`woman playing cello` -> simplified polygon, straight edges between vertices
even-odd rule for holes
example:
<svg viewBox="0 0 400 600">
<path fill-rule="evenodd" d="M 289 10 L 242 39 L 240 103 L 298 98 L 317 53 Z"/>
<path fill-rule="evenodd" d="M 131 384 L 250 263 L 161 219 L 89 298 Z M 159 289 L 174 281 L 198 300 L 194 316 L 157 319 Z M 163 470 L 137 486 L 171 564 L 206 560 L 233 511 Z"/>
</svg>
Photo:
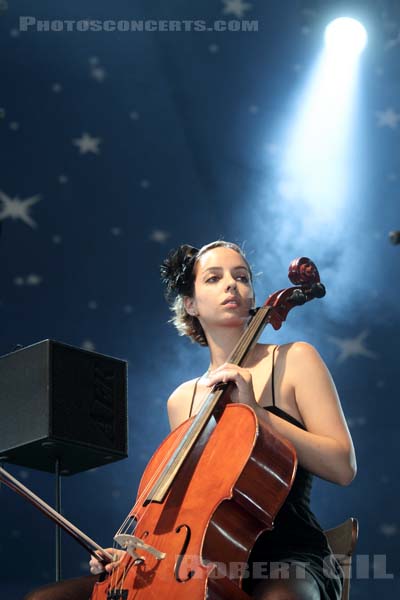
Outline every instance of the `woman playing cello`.
<svg viewBox="0 0 400 600">
<path fill-rule="evenodd" d="M 308 343 L 296 342 L 282 345 L 256 344 L 248 356 L 244 368 L 226 361 L 248 324 L 250 311 L 255 303 L 251 269 L 240 247 L 226 241 L 217 241 L 198 249 L 185 245 L 170 253 L 162 267 L 162 274 L 174 316 L 172 320 L 181 335 L 186 335 L 209 350 L 210 362 L 207 372 L 194 380 L 183 382 L 170 396 L 167 404 L 169 421 L 172 430 L 197 413 L 211 389 L 218 383 L 233 382 L 231 401 L 247 404 L 259 415 L 267 416 L 269 425 L 293 444 L 298 458 L 298 468 L 292 488 L 275 520 L 274 529 L 261 535 L 253 547 L 242 589 L 257 600 L 340 600 L 342 587 L 342 573 L 323 532 L 309 507 L 310 494 L 313 475 L 341 485 L 349 485 L 356 473 L 356 460 L 352 441 L 332 378 L 317 351 Z M 67 581 L 38 590 L 28 596 L 29 600 L 86 600 L 92 580 L 81 578 L 74 583 Z M 92 557 L 90 564 L 91 571 L 94 575 L 104 569 L 101 563 Z M 111 572 L 122 559 L 107 565 L 106 570 Z"/>
</svg>

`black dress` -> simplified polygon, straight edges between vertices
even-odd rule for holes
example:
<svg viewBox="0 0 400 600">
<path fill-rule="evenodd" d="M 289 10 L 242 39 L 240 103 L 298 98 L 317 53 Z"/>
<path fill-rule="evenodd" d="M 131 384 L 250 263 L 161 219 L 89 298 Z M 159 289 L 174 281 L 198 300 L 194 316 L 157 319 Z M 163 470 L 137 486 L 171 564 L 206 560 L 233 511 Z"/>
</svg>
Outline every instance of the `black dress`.
<svg viewBox="0 0 400 600">
<path fill-rule="evenodd" d="M 313 477 L 310 472 L 298 465 L 296 476 L 292 488 L 285 502 L 276 517 L 273 530 L 261 534 L 251 552 L 249 563 L 249 572 L 254 576 L 244 580 L 243 589 L 251 595 L 254 586 L 258 581 L 255 575 L 254 563 L 294 563 L 312 575 L 318 584 L 321 600 L 340 600 L 342 595 L 343 577 L 343 571 L 334 556 L 321 527 L 310 508 L 310 497 Z M 274 414 L 305 430 L 301 423 L 281 409 L 273 405 L 265 408 Z"/>
<path fill-rule="evenodd" d="M 250 577 L 243 579 L 243 590 L 251 595 L 254 587 L 260 580 L 258 574 L 262 573 L 261 577 L 267 577 L 269 563 L 275 563 L 296 564 L 301 577 L 301 569 L 305 569 L 317 582 L 322 600 L 341 600 L 343 581 L 343 571 L 334 556 L 324 533 L 316 518 L 310 508 L 310 499 L 313 475 L 299 464 L 293 485 L 287 498 L 277 515 L 274 524 L 274 529 L 261 534 L 254 546 L 248 562 Z M 273 404 L 264 408 L 272 413 L 305 430 L 304 426 L 298 420 L 275 405 L 274 375 L 275 359 L 275 352 L 278 346 L 274 346 L 271 377 L 272 383 L 272 398 Z M 194 388 L 190 412 L 190 417 L 198 379 Z M 254 568 L 257 562 L 259 567 Z"/>
</svg>

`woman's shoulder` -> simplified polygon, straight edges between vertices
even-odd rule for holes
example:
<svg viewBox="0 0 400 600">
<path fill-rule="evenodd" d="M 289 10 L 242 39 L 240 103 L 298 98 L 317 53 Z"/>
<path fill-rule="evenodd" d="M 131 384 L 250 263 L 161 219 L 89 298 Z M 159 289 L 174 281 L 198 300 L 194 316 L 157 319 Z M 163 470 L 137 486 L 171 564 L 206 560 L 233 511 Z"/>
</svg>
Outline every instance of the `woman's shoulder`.
<svg viewBox="0 0 400 600">
<path fill-rule="evenodd" d="M 269 365 L 272 361 L 277 369 L 277 374 L 284 378 L 289 384 L 293 377 L 296 379 L 306 367 L 308 368 L 325 366 L 323 361 L 317 349 L 310 343 L 303 341 L 294 341 L 282 344 L 261 344 L 258 352 L 258 356 L 256 360 L 259 365 Z"/>
<path fill-rule="evenodd" d="M 190 403 L 198 377 L 184 382 L 174 389 L 167 401 L 167 409 L 171 430 L 175 429 L 180 423 L 187 419 L 189 415 Z"/>
<path fill-rule="evenodd" d="M 199 379 L 198 377 L 193 379 L 185 381 L 179 385 L 173 390 L 168 399 L 168 403 L 175 402 L 180 399 L 187 398 L 189 392 L 193 392 L 195 384 Z"/>
<path fill-rule="evenodd" d="M 321 368 L 321 366 L 325 367 L 325 364 L 316 348 L 310 343 L 303 341 L 294 341 L 292 342 L 283 344 L 279 346 L 277 353 L 277 362 L 279 361 L 280 365 L 284 366 L 284 370 L 288 378 L 290 379 L 292 374 L 296 378 L 310 368 Z"/>
<path fill-rule="evenodd" d="M 263 358 L 274 353 L 278 356 L 296 357 L 298 359 L 302 357 L 309 357 L 318 353 L 315 347 L 310 343 L 303 341 L 295 341 L 282 344 L 257 344 L 259 358 Z"/>
<path fill-rule="evenodd" d="M 299 340 L 301 341 L 296 341 L 290 342 L 283 344 L 270 344 L 260 345 L 266 347 L 265 353 L 272 352 L 276 347 L 276 355 L 282 355 L 293 356 L 297 358 L 304 357 L 309 357 L 318 354 L 317 349 L 311 344 L 307 342 Z"/>
</svg>

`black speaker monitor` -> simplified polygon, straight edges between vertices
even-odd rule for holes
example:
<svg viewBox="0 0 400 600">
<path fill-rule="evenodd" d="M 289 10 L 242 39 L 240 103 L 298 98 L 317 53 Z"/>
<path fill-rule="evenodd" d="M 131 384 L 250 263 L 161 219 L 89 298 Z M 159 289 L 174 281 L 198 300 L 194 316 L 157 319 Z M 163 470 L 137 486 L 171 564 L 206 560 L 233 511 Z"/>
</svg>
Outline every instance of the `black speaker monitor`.
<svg viewBox="0 0 400 600">
<path fill-rule="evenodd" d="M 8 462 L 54 473 L 57 458 L 63 475 L 80 472 L 127 457 L 127 365 L 126 361 L 85 350 L 51 340 L 45 340 L 0 357 L 0 458 Z"/>
</svg>

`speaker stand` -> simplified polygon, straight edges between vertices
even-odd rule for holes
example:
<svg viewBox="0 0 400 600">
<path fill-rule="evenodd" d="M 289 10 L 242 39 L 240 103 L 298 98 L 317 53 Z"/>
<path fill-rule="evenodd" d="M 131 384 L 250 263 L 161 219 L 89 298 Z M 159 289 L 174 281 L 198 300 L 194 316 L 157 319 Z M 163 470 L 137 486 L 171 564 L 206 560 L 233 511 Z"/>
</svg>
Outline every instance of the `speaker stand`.
<svg viewBox="0 0 400 600">
<path fill-rule="evenodd" d="M 61 580 L 61 528 L 56 524 L 55 535 L 55 581 L 58 582 Z M 55 464 L 55 507 L 57 512 L 61 514 L 61 481 L 60 464 L 60 460 L 56 457 Z"/>
<path fill-rule="evenodd" d="M 61 529 L 57 524 L 55 527 L 55 581 L 58 582 L 61 580 Z M 60 465 L 61 467 L 60 459 L 56 457 L 55 462 L 55 510 L 61 514 L 61 472 Z M 0 466 L 7 462 L 8 456 L 2 455 L 0 457 Z M 1 482 L 0 484 L 0 490 L 1 488 Z"/>
</svg>

